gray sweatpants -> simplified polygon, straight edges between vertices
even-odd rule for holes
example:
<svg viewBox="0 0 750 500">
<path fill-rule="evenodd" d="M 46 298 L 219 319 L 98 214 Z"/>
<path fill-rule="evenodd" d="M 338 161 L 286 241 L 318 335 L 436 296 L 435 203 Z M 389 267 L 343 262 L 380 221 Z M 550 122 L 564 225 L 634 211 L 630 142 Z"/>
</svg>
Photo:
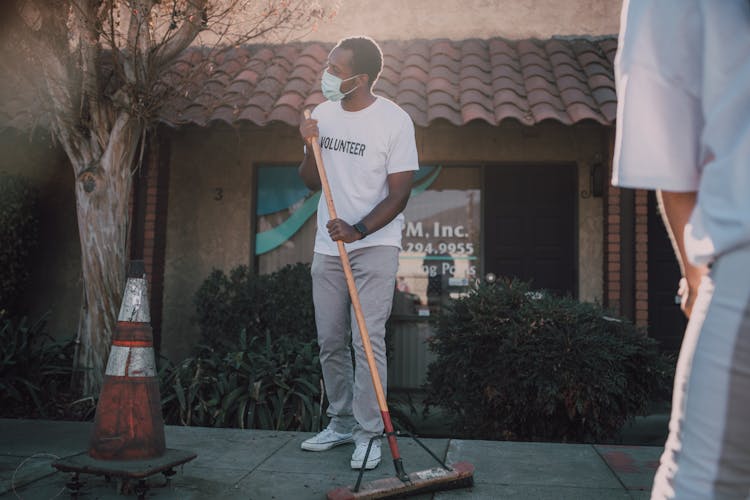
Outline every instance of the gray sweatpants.
<svg viewBox="0 0 750 500">
<path fill-rule="evenodd" d="M 344 273 L 339 257 L 315 253 L 312 265 L 313 296 L 322 371 L 329 403 L 328 412 L 333 430 L 342 433 L 353 431 L 356 443 L 367 442 L 371 437 L 383 433 L 383 424 L 357 324 L 351 303 Z M 349 255 L 353 273 L 380 378 L 385 392 L 387 384 L 387 366 L 385 344 L 385 324 L 390 314 L 398 265 L 398 248 L 389 246 L 375 246 L 352 251 Z M 356 367 L 352 363 L 350 341 L 354 348 Z"/>
<path fill-rule="evenodd" d="M 685 334 L 676 370 L 670 432 L 652 490 L 652 499 L 750 499 L 750 248 L 746 247 L 722 256 L 715 262 L 708 276 L 702 280 Z"/>
</svg>

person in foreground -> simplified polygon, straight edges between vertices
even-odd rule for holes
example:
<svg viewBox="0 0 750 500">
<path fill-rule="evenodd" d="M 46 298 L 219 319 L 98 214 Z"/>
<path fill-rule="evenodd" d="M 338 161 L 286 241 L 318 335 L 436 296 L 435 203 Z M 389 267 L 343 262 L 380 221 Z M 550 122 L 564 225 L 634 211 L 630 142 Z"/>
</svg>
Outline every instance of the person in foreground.
<svg viewBox="0 0 750 500">
<path fill-rule="evenodd" d="M 619 46 L 615 66 L 618 101 L 618 119 L 613 175 L 614 185 L 658 190 L 660 207 L 683 273 L 680 289 L 683 310 L 689 318 L 677 365 L 668 439 L 654 481 L 651 499 L 750 499 L 750 2 L 746 0 L 624 0 Z"/>
<path fill-rule="evenodd" d="M 383 433 L 383 424 L 357 324 L 354 316 L 336 241 L 343 241 L 348 252 L 379 374 L 384 386 L 388 383 L 385 344 L 385 324 L 391 310 L 397 272 L 403 222 L 403 215 L 411 190 L 413 171 L 419 169 L 414 126 L 408 114 L 391 101 L 372 93 L 372 88 L 382 69 L 382 53 L 377 44 L 367 36 L 342 39 L 331 52 L 322 79 L 322 91 L 327 100 L 316 107 L 310 119 L 301 118 L 300 133 L 306 142 L 318 140 L 338 219 L 330 220 L 325 199 L 321 196 L 317 214 L 317 229 L 312 266 L 313 294 L 321 366 L 329 404 L 327 411 L 331 421 L 325 430 L 301 444 L 303 450 L 322 451 L 354 441 L 355 447 L 350 466 L 357 469 L 362 468 L 369 440 Z M 318 191 L 321 185 L 312 148 L 306 146 L 304 159 L 299 167 L 299 174 L 308 188 Z M 377 467 L 381 458 L 380 440 L 376 439 L 365 466 L 368 470 Z M 356 366 L 352 362 L 350 344 L 354 347 Z"/>
</svg>

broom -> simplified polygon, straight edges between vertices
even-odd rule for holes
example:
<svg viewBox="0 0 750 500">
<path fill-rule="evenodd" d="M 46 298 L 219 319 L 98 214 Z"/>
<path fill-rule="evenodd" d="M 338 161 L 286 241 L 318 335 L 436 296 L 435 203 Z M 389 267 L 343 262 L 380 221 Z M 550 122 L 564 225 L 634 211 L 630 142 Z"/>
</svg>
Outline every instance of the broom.
<svg viewBox="0 0 750 500">
<path fill-rule="evenodd" d="M 363 499 L 371 499 L 420 494 L 425 492 L 467 487 L 473 484 L 474 466 L 467 462 L 460 462 L 449 467 L 439 460 L 433 453 L 428 451 L 439 463 L 440 467 L 418 472 L 407 474 L 403 464 L 379 374 L 377 370 L 371 345 L 349 259 L 343 241 L 338 240 L 337 244 L 352 304 L 362 340 L 370 373 L 375 391 L 396 473 L 396 477 L 384 478 L 360 485 L 361 476 L 367 460 L 366 456 L 356 485 L 352 487 L 339 487 L 328 492 L 328 500 Z M 307 138 L 311 144 L 328 210 L 331 220 L 337 217 L 318 142 Z M 311 115 L 309 110 L 304 110 L 304 116 L 308 120 Z"/>
</svg>

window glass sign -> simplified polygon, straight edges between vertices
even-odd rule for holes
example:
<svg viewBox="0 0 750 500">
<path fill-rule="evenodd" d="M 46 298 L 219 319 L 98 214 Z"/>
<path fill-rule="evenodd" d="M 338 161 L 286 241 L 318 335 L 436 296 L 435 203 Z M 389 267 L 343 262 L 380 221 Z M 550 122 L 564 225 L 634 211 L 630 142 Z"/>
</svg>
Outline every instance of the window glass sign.
<svg viewBox="0 0 750 500">
<path fill-rule="evenodd" d="M 436 314 L 445 302 L 461 294 L 478 273 L 480 260 L 480 167 L 449 166 L 422 166 L 415 175 L 411 197 L 404 212 L 405 220 L 393 312 L 397 314 L 424 315 Z M 258 273 L 267 274 L 294 262 L 310 262 L 314 245 L 316 222 L 315 214 L 321 192 L 310 192 L 301 181 L 295 165 L 263 165 L 258 167 L 255 213 L 255 242 L 254 246 Z"/>
<path fill-rule="evenodd" d="M 456 167 L 422 166 L 417 174 L 411 198 L 404 213 L 405 221 L 397 282 L 397 296 L 394 305 L 394 314 L 416 314 L 424 316 L 436 314 L 446 302 L 465 292 L 470 282 L 474 280 L 479 272 L 480 252 L 480 172 L 478 167 Z"/>
<path fill-rule="evenodd" d="M 257 171 L 257 187 L 255 204 L 255 238 L 254 249 L 257 265 L 257 269 L 260 274 L 266 274 L 277 270 L 285 265 L 300 262 L 311 262 L 316 224 L 315 215 L 321 191 L 312 192 L 307 189 L 298 174 L 296 165 L 260 165 Z"/>
</svg>

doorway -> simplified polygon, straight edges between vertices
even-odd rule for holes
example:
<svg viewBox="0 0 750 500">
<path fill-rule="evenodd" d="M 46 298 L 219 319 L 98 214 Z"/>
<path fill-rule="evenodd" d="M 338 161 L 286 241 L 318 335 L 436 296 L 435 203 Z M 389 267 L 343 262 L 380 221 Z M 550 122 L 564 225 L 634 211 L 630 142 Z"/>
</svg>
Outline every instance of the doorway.
<svg viewBox="0 0 750 500">
<path fill-rule="evenodd" d="M 658 341 L 662 351 L 671 352 L 678 352 L 680 348 L 687 321 L 675 299 L 679 281 L 681 276 L 679 265 L 673 250 L 671 242 L 659 212 L 654 192 L 648 193 L 648 295 L 649 335 Z"/>
<path fill-rule="evenodd" d="M 547 290 L 558 295 L 577 296 L 576 223 L 577 170 L 575 164 L 559 165 L 525 165 L 486 167 L 485 172 L 485 267 L 485 273 L 491 272 L 500 277 L 515 277 L 524 281 L 531 281 L 532 288 Z"/>
</svg>

